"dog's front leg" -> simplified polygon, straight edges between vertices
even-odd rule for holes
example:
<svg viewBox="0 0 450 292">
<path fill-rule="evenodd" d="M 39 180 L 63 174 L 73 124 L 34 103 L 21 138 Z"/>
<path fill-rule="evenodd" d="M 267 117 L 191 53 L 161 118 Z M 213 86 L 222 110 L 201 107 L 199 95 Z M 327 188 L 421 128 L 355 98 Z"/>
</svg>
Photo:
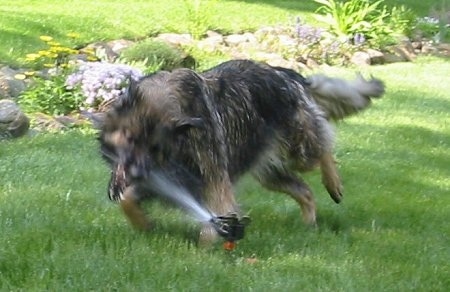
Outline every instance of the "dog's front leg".
<svg viewBox="0 0 450 292">
<path fill-rule="evenodd" d="M 204 193 L 204 199 L 206 206 L 214 215 L 218 216 L 223 215 L 227 215 L 231 213 L 239 213 L 239 209 L 236 202 L 232 185 L 231 181 L 227 178 L 219 182 L 212 182 L 206 186 Z M 199 245 L 205 247 L 210 246 L 218 240 L 219 236 L 212 224 L 205 222 L 202 227 L 199 238 Z"/>
<path fill-rule="evenodd" d="M 140 207 L 140 199 L 138 191 L 136 187 L 132 185 L 126 188 L 124 192 L 122 200 L 120 202 L 121 207 L 123 211 L 132 225 L 137 229 L 143 231 L 147 231 L 151 229 L 152 225 L 145 214 L 144 210 Z"/>
</svg>

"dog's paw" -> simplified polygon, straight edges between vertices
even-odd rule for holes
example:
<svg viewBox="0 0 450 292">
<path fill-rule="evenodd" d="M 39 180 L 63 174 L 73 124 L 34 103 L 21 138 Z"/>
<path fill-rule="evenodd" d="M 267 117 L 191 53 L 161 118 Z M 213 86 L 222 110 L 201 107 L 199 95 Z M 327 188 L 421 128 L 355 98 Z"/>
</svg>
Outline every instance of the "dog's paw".
<svg viewBox="0 0 450 292">
<path fill-rule="evenodd" d="M 211 224 L 207 223 L 202 226 L 200 233 L 198 242 L 198 246 L 202 248 L 208 248 L 213 246 L 219 240 L 219 236 L 217 232 L 214 227 Z"/>
<path fill-rule="evenodd" d="M 334 202 L 338 204 L 342 201 L 343 197 L 343 189 L 342 185 L 339 184 L 338 186 L 333 188 L 326 186 L 328 192 L 330 196 L 333 200 Z"/>
</svg>

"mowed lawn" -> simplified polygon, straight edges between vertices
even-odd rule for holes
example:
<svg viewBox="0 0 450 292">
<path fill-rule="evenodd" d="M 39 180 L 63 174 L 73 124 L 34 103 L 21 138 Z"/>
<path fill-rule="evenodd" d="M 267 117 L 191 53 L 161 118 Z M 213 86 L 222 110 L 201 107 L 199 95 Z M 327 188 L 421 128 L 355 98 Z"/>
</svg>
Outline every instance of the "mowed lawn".
<svg viewBox="0 0 450 292">
<path fill-rule="evenodd" d="M 12 64 L 20 64 L 20 59 L 28 53 L 36 51 L 46 46 L 39 40 L 39 35 L 49 35 L 65 45 L 81 45 L 96 41 L 124 38 L 133 39 L 139 39 L 162 32 L 176 32 L 187 33 L 193 23 L 204 23 L 204 27 L 226 33 L 240 32 L 250 30 L 254 30 L 265 25 L 293 24 L 297 16 L 309 23 L 315 23 L 314 12 L 320 5 L 311 0 L 306 1 L 290 0 L 264 0 L 260 1 L 250 0 L 237 1 L 219 0 L 170 0 L 134 1 L 102 0 L 98 1 L 82 0 L 75 1 L 71 0 L 58 1 L 54 0 L 16 0 L 16 1 L 0 1 L 0 61 Z M 391 7 L 395 5 L 405 5 L 409 7 L 419 16 L 426 16 L 432 11 L 438 11 L 442 4 L 441 0 L 412 1 L 406 0 L 384 0 L 385 4 Z M 200 16 L 190 13 L 197 2 L 200 3 Z M 66 35 L 70 32 L 74 32 L 80 35 L 75 41 Z"/>
<path fill-rule="evenodd" d="M 365 112 L 336 125 L 337 133 L 336 157 L 345 188 L 344 201 L 339 205 L 334 204 L 320 183 L 319 172 L 314 172 L 304 176 L 316 194 L 318 210 L 318 227 L 314 229 L 303 226 L 297 204 L 285 195 L 267 192 L 248 176 L 237 186 L 238 198 L 243 210 L 253 219 L 245 237 L 231 253 L 223 250 L 220 245 L 208 250 L 197 248 L 195 242 L 200 225 L 181 212 L 158 205 L 146 206 L 157 222 L 156 231 L 144 235 L 131 229 L 117 205 L 108 201 L 106 194 L 109 171 L 99 156 L 95 132 L 86 129 L 57 134 L 43 134 L 0 143 L 0 291 L 311 291 L 450 291 L 450 285 L 450 122 L 450 65 L 449 60 L 423 57 L 414 62 L 371 67 L 362 70 L 364 75 L 373 74 L 386 82 L 386 95 Z M 154 3 L 161 21 L 166 21 L 165 9 L 183 1 L 134 1 L 130 2 L 112 1 L 82 2 L 45 0 L 5 2 L 0 4 L 0 25 L 17 28 L 16 34 L 24 37 L 24 47 L 35 47 L 31 39 L 41 34 L 64 35 L 66 31 L 78 28 L 88 31 L 88 38 L 115 38 L 128 34 L 134 36 L 154 28 L 150 23 L 145 29 L 141 8 Z M 232 19 L 245 14 L 251 25 L 258 25 L 275 18 L 313 11 L 315 6 L 303 10 L 297 1 L 218 1 L 225 18 Z M 324 72 L 332 76 L 352 77 L 356 69 L 324 68 Z M 426 14 L 425 7 L 431 7 L 431 0 L 414 4 L 417 11 Z M 261 17 L 252 18 L 249 13 L 235 7 L 252 7 L 255 14 L 261 13 Z M 11 52 L 0 51 L 0 57 L 14 58 L 15 49 Z M 115 18 L 102 15 L 117 16 L 116 28 L 112 30 L 110 21 Z M 29 15 L 29 22 L 24 22 L 24 15 Z M 173 21 L 175 26 L 181 27 L 182 23 Z M 240 28 L 239 22 L 228 21 Z"/>
</svg>

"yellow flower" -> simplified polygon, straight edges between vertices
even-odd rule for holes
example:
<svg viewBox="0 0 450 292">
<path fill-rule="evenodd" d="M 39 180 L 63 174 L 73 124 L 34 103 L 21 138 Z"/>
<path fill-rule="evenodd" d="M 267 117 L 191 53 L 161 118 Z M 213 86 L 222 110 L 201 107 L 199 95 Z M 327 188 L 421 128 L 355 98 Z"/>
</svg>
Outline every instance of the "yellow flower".
<svg viewBox="0 0 450 292">
<path fill-rule="evenodd" d="M 56 65 L 52 63 L 46 63 L 42 65 L 45 67 L 48 68 L 52 68 Z"/>
<path fill-rule="evenodd" d="M 40 50 L 39 52 L 38 50 L 38 55 L 41 56 L 47 56 L 51 53 L 48 51 L 44 50 Z"/>
<path fill-rule="evenodd" d="M 68 33 L 65 35 L 71 38 L 79 38 L 80 36 L 80 34 L 72 32 Z"/>
<path fill-rule="evenodd" d="M 53 40 L 54 39 L 50 36 L 49 36 L 44 35 L 39 37 L 42 41 L 49 42 Z"/>
<path fill-rule="evenodd" d="M 50 48 L 49 47 L 49 51 L 54 52 L 59 52 L 61 47 L 58 47 L 54 46 Z"/>
<path fill-rule="evenodd" d="M 26 79 L 26 75 L 24 74 L 16 74 L 14 77 L 15 79 L 22 80 Z"/>
<path fill-rule="evenodd" d="M 34 76 L 36 72 L 34 71 L 25 71 L 23 74 L 26 76 Z"/>
<path fill-rule="evenodd" d="M 32 54 L 27 54 L 26 56 L 26 60 L 29 61 L 33 61 L 39 58 L 40 56 L 41 55 L 34 53 L 30 53 Z"/>
<path fill-rule="evenodd" d="M 58 42 L 50 41 L 46 43 L 49 45 L 52 46 L 60 46 L 62 45 Z"/>
<path fill-rule="evenodd" d="M 82 53 L 91 54 L 95 54 L 95 50 L 94 49 L 89 47 L 90 48 L 84 48 L 80 50 Z"/>
<path fill-rule="evenodd" d="M 88 55 L 87 58 L 88 61 L 98 61 L 98 58 L 94 56 Z"/>
</svg>

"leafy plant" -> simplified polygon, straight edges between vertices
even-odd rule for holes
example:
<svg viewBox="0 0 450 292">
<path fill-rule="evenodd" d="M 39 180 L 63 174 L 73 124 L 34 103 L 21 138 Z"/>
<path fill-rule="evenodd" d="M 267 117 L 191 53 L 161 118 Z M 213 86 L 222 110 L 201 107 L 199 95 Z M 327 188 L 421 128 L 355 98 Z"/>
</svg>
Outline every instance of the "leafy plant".
<svg viewBox="0 0 450 292">
<path fill-rule="evenodd" d="M 189 33 L 196 39 L 200 39 L 206 32 L 209 28 L 211 22 L 210 18 L 212 8 L 215 1 L 211 0 L 183 0 L 186 8 L 185 10 L 187 14 L 188 23 L 187 24 Z"/>
<path fill-rule="evenodd" d="M 372 16 L 377 10 L 382 1 L 380 0 L 371 4 L 365 0 L 352 0 L 343 2 L 332 0 L 314 0 L 314 1 L 323 5 L 316 10 L 316 13 L 320 13 L 323 15 L 316 15 L 317 19 L 329 25 L 330 30 L 337 35 L 344 38 L 351 36 L 358 32 L 364 32 L 370 30 L 372 26 L 371 21 L 373 17 Z"/>
<path fill-rule="evenodd" d="M 31 69 L 23 74 L 16 75 L 16 79 L 23 79 L 27 78 L 31 79 L 32 86 L 20 96 L 19 103 L 29 111 L 38 111 L 52 115 L 62 115 L 67 114 L 79 108 L 83 101 L 83 96 L 80 92 L 66 88 L 65 83 L 66 76 L 71 72 L 75 64 L 73 56 L 80 54 L 85 54 L 88 59 L 95 60 L 94 52 L 86 50 L 86 51 L 73 49 L 63 45 L 56 41 L 50 36 L 43 36 L 38 37 L 45 43 L 47 48 L 34 53 L 27 54 L 25 60 Z M 74 33 L 69 33 L 68 36 L 74 38 L 79 37 Z"/>
<path fill-rule="evenodd" d="M 410 14 L 406 8 L 402 7 L 398 8 L 394 7 L 391 11 L 383 4 L 383 0 L 372 2 L 368 0 L 351 0 L 343 2 L 334 0 L 313 0 L 323 5 L 316 10 L 316 18 L 327 25 L 332 33 L 336 35 L 343 41 L 354 42 L 355 38 L 358 34 L 363 36 L 369 42 L 372 47 L 381 47 L 387 44 L 395 42 L 395 37 L 400 33 L 404 33 L 411 22 Z"/>
<path fill-rule="evenodd" d="M 389 24 L 392 30 L 395 34 L 408 36 L 409 38 L 412 34 L 412 31 L 417 18 L 416 14 L 412 10 L 408 8 L 403 5 L 396 7 L 398 6 L 393 7 L 390 13 L 389 20 Z"/>
<path fill-rule="evenodd" d="M 434 42 L 438 43 L 446 40 L 447 34 L 448 36 L 450 29 L 450 25 L 446 24 L 442 17 L 438 18 L 434 17 L 424 17 L 422 18 L 418 18 L 414 27 L 414 31 L 422 37 L 433 40 Z"/>
<path fill-rule="evenodd" d="M 79 109 L 83 102 L 84 98 L 82 94 L 75 90 L 68 90 L 65 84 L 65 76 L 61 75 L 56 75 L 49 79 L 40 78 L 36 78 L 32 87 L 21 95 L 19 99 L 19 104 L 25 108 L 28 112 L 42 112 L 51 115 L 65 115 Z"/>
<path fill-rule="evenodd" d="M 151 71 L 149 72 L 160 70 L 171 70 L 175 68 L 185 66 L 185 60 L 182 52 L 164 42 L 154 40 L 150 39 L 146 39 L 124 50 L 122 53 L 121 59 L 127 63 L 138 62 L 142 62 L 149 69 L 145 72 Z"/>
</svg>

